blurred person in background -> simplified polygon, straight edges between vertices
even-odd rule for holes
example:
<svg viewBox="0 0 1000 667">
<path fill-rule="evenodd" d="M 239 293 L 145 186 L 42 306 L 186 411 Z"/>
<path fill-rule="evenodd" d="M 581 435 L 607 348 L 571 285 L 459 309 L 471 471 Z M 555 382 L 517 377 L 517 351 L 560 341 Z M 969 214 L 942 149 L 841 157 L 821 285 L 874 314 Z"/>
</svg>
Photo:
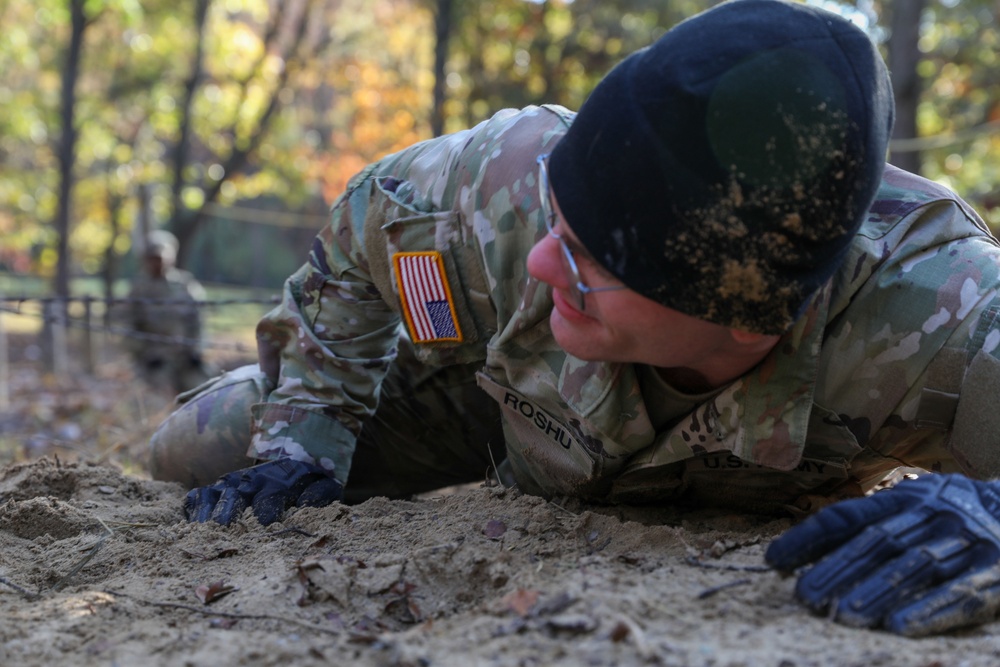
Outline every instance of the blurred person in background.
<svg viewBox="0 0 1000 667">
<path fill-rule="evenodd" d="M 177 393 L 187 391 L 211 377 L 202 356 L 202 322 L 198 302 L 206 300 L 203 286 L 189 273 L 175 267 L 178 245 L 176 237 L 161 229 L 150 233 L 143 251 L 142 269 L 133 281 L 128 296 L 128 317 L 130 329 L 138 335 L 128 337 L 127 344 L 140 377 L 151 386 Z"/>
</svg>

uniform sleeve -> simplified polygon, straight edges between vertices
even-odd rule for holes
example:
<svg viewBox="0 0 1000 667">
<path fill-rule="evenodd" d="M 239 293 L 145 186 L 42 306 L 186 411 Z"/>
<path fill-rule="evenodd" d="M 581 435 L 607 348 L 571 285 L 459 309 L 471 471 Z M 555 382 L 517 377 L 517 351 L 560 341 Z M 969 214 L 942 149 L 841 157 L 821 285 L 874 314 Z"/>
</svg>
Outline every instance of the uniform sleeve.
<svg viewBox="0 0 1000 667">
<path fill-rule="evenodd" d="M 307 263 L 285 282 L 282 303 L 262 319 L 257 328 L 258 348 L 261 368 L 277 386 L 264 402 L 253 406 L 253 434 L 248 455 L 259 459 L 291 458 L 313 463 L 330 471 L 345 484 L 357 437 L 365 419 L 375 412 L 380 385 L 395 355 L 399 332 L 399 317 L 384 301 L 372 282 L 364 256 L 363 233 L 372 169 L 357 175 L 348 190 L 333 207 L 331 223 L 315 238 Z"/>
<path fill-rule="evenodd" d="M 486 358 L 486 341 L 497 331 L 498 321 L 517 309 L 506 301 L 520 301 L 520 291 L 506 287 L 524 283 L 523 259 L 539 231 L 535 157 L 562 133 L 566 120 L 553 110 L 534 107 L 524 110 L 504 110 L 473 128 L 417 144 L 379 161 L 354 178 L 333 208 L 331 224 L 317 236 L 307 263 L 286 282 L 282 303 L 258 325 L 258 344 L 262 370 L 274 381 L 277 389 L 253 409 L 254 431 L 249 456 L 266 459 L 289 457 L 321 465 L 345 483 L 358 434 L 378 405 L 379 389 L 392 361 L 403 329 L 398 310 L 400 297 L 378 289 L 393 290 L 384 273 L 390 270 L 385 254 L 390 246 L 420 251 L 433 250 L 441 254 L 452 289 L 457 316 L 469 324 L 465 341 L 426 349 L 425 363 L 465 363 Z M 365 230 L 404 220 L 403 230 L 385 231 L 382 250 L 365 249 Z"/>
</svg>

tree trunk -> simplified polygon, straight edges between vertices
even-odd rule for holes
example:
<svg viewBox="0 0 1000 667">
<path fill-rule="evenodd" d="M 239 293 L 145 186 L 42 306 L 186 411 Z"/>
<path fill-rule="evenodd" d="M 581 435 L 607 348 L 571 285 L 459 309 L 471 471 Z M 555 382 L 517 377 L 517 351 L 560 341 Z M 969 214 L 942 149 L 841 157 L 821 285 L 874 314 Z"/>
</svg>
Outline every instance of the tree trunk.
<svg viewBox="0 0 1000 667">
<path fill-rule="evenodd" d="M 111 192 L 110 183 L 107 199 L 108 214 L 110 227 L 110 241 L 105 249 L 101 273 L 104 286 L 103 292 L 106 302 L 110 303 L 114 296 L 114 285 L 118 277 L 119 257 L 115 249 L 115 240 L 120 232 L 119 216 L 123 207 L 123 197 L 118 194 Z M 110 307 L 106 313 L 105 324 L 110 324 Z"/>
<path fill-rule="evenodd" d="M 917 69 L 920 58 L 918 43 L 920 35 L 920 19 L 927 0 L 895 0 L 891 5 L 891 32 L 888 44 L 888 59 L 896 105 L 896 116 L 893 139 L 912 139 L 918 137 L 917 120 L 917 109 L 921 92 L 921 84 Z M 921 154 L 918 148 L 893 149 L 889 161 L 893 164 L 912 173 L 921 173 Z"/>
<path fill-rule="evenodd" d="M 452 0 L 437 0 L 437 9 L 435 19 L 435 43 L 433 101 L 431 120 L 431 130 L 434 137 L 441 136 L 444 132 L 444 105 L 446 97 L 446 65 L 448 57 L 448 47 L 452 30 Z"/>
<path fill-rule="evenodd" d="M 47 371 L 61 373 L 66 369 L 65 329 L 67 310 L 67 300 L 70 295 L 70 264 L 69 241 L 76 140 L 77 136 L 75 121 L 76 85 L 79 74 L 84 33 L 88 24 L 84 10 L 85 0 L 69 0 L 71 26 L 70 41 L 67 51 L 62 81 L 60 108 L 61 133 L 57 148 L 57 158 L 59 166 L 59 181 L 57 193 L 57 210 L 53 223 L 57 236 L 57 261 L 53 289 L 57 299 L 45 304 L 41 340 L 43 363 Z"/>
<path fill-rule="evenodd" d="M 75 153 L 77 134 L 75 123 L 76 85 L 79 75 L 83 39 L 87 24 L 84 8 L 85 0 L 69 0 L 71 23 L 71 32 L 62 81 L 60 118 L 61 124 L 61 134 L 57 150 L 59 169 L 59 178 L 57 210 L 54 225 L 57 235 L 57 265 L 53 292 L 58 296 L 64 298 L 69 296 L 70 263 L 69 248 L 69 239 Z"/>
<path fill-rule="evenodd" d="M 184 87 L 183 98 L 180 108 L 179 135 L 172 154 L 173 164 L 171 191 L 171 228 L 180 241 L 178 264 L 183 265 L 186 256 L 185 245 L 186 229 L 194 224 L 190 219 L 182 200 L 182 196 L 185 185 L 184 170 L 187 165 L 190 145 L 193 100 L 204 74 L 204 45 L 208 11 L 212 0 L 197 0 L 195 4 L 194 30 L 195 34 L 195 51 L 192 57 L 191 68 Z"/>
</svg>

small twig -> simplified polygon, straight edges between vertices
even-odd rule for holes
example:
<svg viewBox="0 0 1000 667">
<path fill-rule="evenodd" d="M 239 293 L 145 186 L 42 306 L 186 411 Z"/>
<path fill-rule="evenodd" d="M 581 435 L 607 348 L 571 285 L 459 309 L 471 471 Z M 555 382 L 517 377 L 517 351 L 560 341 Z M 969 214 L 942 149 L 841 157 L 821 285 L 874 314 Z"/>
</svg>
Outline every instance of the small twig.
<svg viewBox="0 0 1000 667">
<path fill-rule="evenodd" d="M 4 577 L 0 576 L 0 583 L 1 583 L 11 588 L 19 593 L 29 600 L 36 600 L 41 594 L 30 591 L 11 581 Z"/>
<path fill-rule="evenodd" d="M 697 595 L 697 599 L 705 599 L 712 596 L 721 591 L 726 589 L 751 583 L 750 578 L 744 578 L 718 585 L 704 590 Z"/>
<path fill-rule="evenodd" d="M 316 533 L 311 533 L 295 526 L 293 526 L 271 533 L 271 536 L 278 536 L 289 533 L 293 533 L 313 538 L 317 537 L 319 535 Z"/>
<path fill-rule="evenodd" d="M 685 558 L 686 564 L 707 569 L 714 569 L 734 571 L 763 572 L 769 572 L 773 569 L 765 565 L 745 565 L 721 563 L 711 563 L 705 562 L 695 556 L 689 556 Z"/>
<path fill-rule="evenodd" d="M 110 460 L 111 456 L 117 453 L 126 447 L 127 443 L 123 440 L 119 440 L 101 452 L 96 461 L 99 464 L 105 464 Z"/>
<path fill-rule="evenodd" d="M 97 517 L 94 518 L 99 522 L 106 532 L 90 549 L 87 555 L 80 561 L 65 575 L 51 587 L 51 591 L 58 591 L 92 559 L 103 546 L 106 540 L 114 534 L 104 521 Z"/>
<path fill-rule="evenodd" d="M 456 551 L 461 545 L 461 541 L 443 543 L 424 547 L 414 550 L 414 555 L 426 552 L 436 553 L 440 551 Z"/>
<path fill-rule="evenodd" d="M 162 524 L 150 523 L 135 523 L 112 520 L 108 520 L 104 523 L 115 526 L 129 528 L 150 528 L 157 527 Z"/>
<path fill-rule="evenodd" d="M 490 458 L 494 475 L 496 478 L 497 486 L 504 486 L 499 475 L 498 468 L 493 455 L 492 449 L 489 442 L 487 444 L 487 448 Z M 489 467 L 486 472 L 486 477 L 485 486 L 489 487 L 491 486 L 489 478 Z"/>
<path fill-rule="evenodd" d="M 832 622 L 836 621 L 839 610 L 839 597 L 833 597 L 830 601 L 826 616 L 827 620 Z"/>
<path fill-rule="evenodd" d="M 652 659 L 655 653 L 647 640 L 644 632 L 639 624 L 630 617 L 624 614 L 620 613 L 616 615 L 618 621 L 628 632 L 628 637 L 630 637 L 637 651 L 642 658 L 648 660 Z"/>
<path fill-rule="evenodd" d="M 548 504 L 553 506 L 572 516 L 576 517 L 577 514 L 566 508 L 560 505 L 554 501 L 550 500 Z"/>
<path fill-rule="evenodd" d="M 164 608 L 173 608 L 197 613 L 207 616 L 230 618 L 240 620 L 270 620 L 294 624 L 312 630 L 334 635 L 340 635 L 340 631 L 313 624 L 288 617 L 266 614 L 243 614 L 217 611 L 213 609 L 203 608 L 181 603 L 166 602 L 146 599 L 123 592 L 107 590 L 102 591 L 111 595 L 130 599 L 139 603 Z"/>
</svg>

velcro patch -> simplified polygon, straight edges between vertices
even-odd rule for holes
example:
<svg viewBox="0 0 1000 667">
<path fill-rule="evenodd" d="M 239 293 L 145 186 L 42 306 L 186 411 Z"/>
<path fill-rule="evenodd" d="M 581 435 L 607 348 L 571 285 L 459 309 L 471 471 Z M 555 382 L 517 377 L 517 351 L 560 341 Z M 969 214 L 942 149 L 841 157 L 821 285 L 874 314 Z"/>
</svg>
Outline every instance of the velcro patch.
<svg viewBox="0 0 1000 667">
<path fill-rule="evenodd" d="M 393 255 L 394 271 L 410 336 L 414 343 L 426 343 L 444 341 L 459 342 L 463 340 L 441 253 L 434 251 L 420 252 L 400 252 Z"/>
</svg>

